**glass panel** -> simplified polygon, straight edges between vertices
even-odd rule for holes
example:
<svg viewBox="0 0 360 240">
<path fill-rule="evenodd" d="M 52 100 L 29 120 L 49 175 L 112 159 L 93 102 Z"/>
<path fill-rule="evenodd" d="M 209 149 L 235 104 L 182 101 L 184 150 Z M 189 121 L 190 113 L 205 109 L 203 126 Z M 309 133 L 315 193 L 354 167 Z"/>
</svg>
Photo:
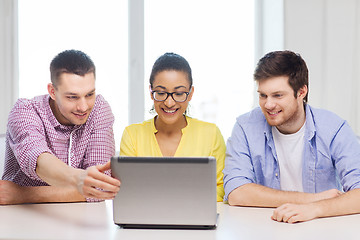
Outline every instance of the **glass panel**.
<svg viewBox="0 0 360 240">
<path fill-rule="evenodd" d="M 120 140 L 123 129 L 128 124 L 128 113 L 127 109 L 128 101 L 128 71 L 127 64 L 128 58 L 127 43 L 128 39 L 127 35 L 128 27 L 127 1 L 107 0 L 98 1 L 88 0 L 79 0 L 75 1 L 69 0 L 19 0 L 19 74 L 19 96 L 28 98 L 47 93 L 47 85 L 50 81 L 49 65 L 53 57 L 60 52 L 67 49 L 76 49 L 84 51 L 93 59 L 97 69 L 97 78 L 96 82 L 97 94 L 102 94 L 110 104 L 116 119 L 114 127 L 117 152 L 120 147 Z"/>
</svg>

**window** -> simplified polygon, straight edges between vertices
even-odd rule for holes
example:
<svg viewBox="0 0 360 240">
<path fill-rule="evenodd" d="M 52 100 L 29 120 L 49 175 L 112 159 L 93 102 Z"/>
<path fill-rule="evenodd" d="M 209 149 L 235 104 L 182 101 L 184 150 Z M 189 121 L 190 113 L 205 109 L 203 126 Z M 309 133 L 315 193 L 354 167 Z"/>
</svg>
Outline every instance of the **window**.
<svg viewBox="0 0 360 240">
<path fill-rule="evenodd" d="M 229 137 L 237 116 L 250 110 L 253 106 L 254 82 L 252 76 L 254 65 L 254 1 L 220 0 L 171 0 L 144 0 L 145 36 L 145 77 L 144 81 L 145 101 L 145 119 L 153 117 L 149 112 L 152 106 L 152 102 L 148 93 L 148 80 L 153 63 L 161 55 L 166 52 L 175 52 L 185 57 L 192 66 L 195 91 L 189 110 L 189 115 L 202 120 L 217 123 L 225 139 Z M 66 49 L 79 49 L 88 54 L 93 60 L 97 68 L 97 94 L 102 94 L 111 105 L 115 118 L 114 130 L 117 152 L 119 149 L 122 132 L 128 121 L 129 111 L 144 111 L 137 109 L 128 109 L 128 1 L 108 0 L 101 1 L 81 0 L 74 1 L 70 0 L 18 0 L 19 12 L 19 96 L 28 98 L 47 93 L 47 85 L 50 81 L 49 64 L 56 54 Z"/>
<path fill-rule="evenodd" d="M 127 12 L 127 1 L 107 0 L 99 1 L 79 0 L 75 1 L 69 0 L 55 0 L 51 1 L 45 0 L 18 0 L 19 10 L 19 97 L 31 98 L 37 95 L 47 94 L 47 85 L 50 81 L 49 65 L 54 56 L 65 49 L 75 49 L 82 50 L 90 56 L 96 65 L 97 76 L 96 85 L 97 94 L 102 94 L 110 104 L 115 117 L 114 130 L 117 150 L 119 150 L 122 131 L 127 124 L 128 120 L 127 104 L 128 100 L 128 79 L 127 24 L 128 19 Z"/>
</svg>

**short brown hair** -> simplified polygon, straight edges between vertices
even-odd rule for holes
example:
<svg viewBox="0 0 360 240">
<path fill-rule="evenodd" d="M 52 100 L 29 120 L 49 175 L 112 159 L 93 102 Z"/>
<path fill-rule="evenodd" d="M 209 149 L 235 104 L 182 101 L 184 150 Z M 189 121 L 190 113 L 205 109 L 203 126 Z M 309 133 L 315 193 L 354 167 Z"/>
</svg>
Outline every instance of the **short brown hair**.
<svg viewBox="0 0 360 240">
<path fill-rule="evenodd" d="M 83 52 L 78 50 L 65 50 L 57 55 L 52 61 L 50 66 L 51 81 L 55 88 L 58 84 L 59 76 L 63 73 L 72 73 L 81 76 L 83 76 L 88 73 L 94 73 L 95 77 L 95 66 L 93 62 L 90 57 Z"/>
<path fill-rule="evenodd" d="M 259 61 L 255 70 L 254 75 L 254 80 L 259 82 L 273 77 L 287 76 L 289 84 L 294 91 L 295 98 L 297 98 L 297 91 L 305 85 L 306 85 L 308 89 L 308 69 L 305 62 L 300 55 L 295 53 L 291 51 L 285 50 L 287 51 L 276 51 L 268 53 L 262 58 Z M 304 102 L 308 102 L 308 92 L 304 98 Z"/>
</svg>

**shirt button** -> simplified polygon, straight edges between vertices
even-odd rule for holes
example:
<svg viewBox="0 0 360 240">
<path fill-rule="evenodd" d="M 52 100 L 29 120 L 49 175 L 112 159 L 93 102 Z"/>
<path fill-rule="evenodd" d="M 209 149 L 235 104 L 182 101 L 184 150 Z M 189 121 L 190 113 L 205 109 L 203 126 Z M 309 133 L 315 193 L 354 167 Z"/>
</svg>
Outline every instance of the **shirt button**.
<svg viewBox="0 0 360 240">
<path fill-rule="evenodd" d="M 278 177 L 278 173 L 275 173 L 275 176 Z"/>
</svg>

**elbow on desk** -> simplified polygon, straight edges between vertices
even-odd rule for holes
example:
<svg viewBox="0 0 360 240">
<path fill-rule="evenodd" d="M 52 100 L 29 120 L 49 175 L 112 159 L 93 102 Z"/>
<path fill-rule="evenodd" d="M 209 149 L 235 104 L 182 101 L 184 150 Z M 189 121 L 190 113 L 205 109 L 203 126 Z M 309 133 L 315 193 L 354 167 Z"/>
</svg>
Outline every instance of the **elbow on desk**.
<svg viewBox="0 0 360 240">
<path fill-rule="evenodd" d="M 246 190 L 246 184 L 235 189 L 229 194 L 228 199 L 228 204 L 231 206 L 253 206 L 253 204 L 250 197 L 248 192 Z"/>
</svg>

